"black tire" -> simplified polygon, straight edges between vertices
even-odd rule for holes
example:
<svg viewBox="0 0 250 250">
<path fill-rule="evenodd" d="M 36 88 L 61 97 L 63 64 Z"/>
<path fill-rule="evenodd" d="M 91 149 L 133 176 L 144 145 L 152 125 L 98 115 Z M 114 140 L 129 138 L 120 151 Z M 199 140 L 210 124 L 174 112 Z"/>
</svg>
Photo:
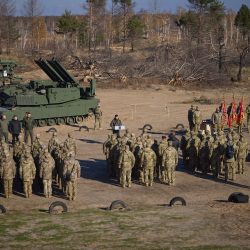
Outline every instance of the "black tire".
<svg viewBox="0 0 250 250">
<path fill-rule="evenodd" d="M 249 201 L 249 196 L 244 194 L 240 192 L 234 192 L 236 193 L 232 193 L 228 198 L 228 202 L 239 203 L 248 203 Z"/>
<path fill-rule="evenodd" d="M 6 208 L 2 205 L 0 205 L 0 214 L 5 214 L 7 212 Z"/>
<path fill-rule="evenodd" d="M 184 129 L 184 125 L 182 124 L 177 124 L 176 127 L 176 129 Z"/>
<path fill-rule="evenodd" d="M 50 128 L 46 131 L 49 132 L 57 132 L 57 129 L 53 127 L 51 128 Z"/>
<path fill-rule="evenodd" d="M 153 126 L 149 124 L 145 124 L 142 129 L 145 130 L 146 130 L 146 129 L 151 131 L 153 127 L 151 127 Z"/>
<path fill-rule="evenodd" d="M 116 200 L 112 202 L 109 208 L 110 211 L 115 210 L 124 210 L 128 209 L 128 205 L 123 201 L 120 200 Z"/>
<path fill-rule="evenodd" d="M 55 201 L 57 202 L 53 202 L 50 206 L 49 209 L 49 213 L 52 214 L 56 214 L 55 209 L 54 211 L 55 207 L 61 207 L 63 209 L 63 213 L 69 212 L 68 211 L 67 205 L 63 202 L 59 201 Z"/>
<path fill-rule="evenodd" d="M 87 129 L 85 130 L 89 132 L 89 128 L 86 126 L 79 126 L 79 131 L 83 130 L 81 129 Z"/>
<path fill-rule="evenodd" d="M 180 197 L 175 197 L 172 199 L 171 200 L 169 204 L 169 206 L 173 206 L 176 204 L 174 203 L 181 202 L 182 207 L 183 206 L 186 206 L 186 202 L 184 198 Z"/>
</svg>

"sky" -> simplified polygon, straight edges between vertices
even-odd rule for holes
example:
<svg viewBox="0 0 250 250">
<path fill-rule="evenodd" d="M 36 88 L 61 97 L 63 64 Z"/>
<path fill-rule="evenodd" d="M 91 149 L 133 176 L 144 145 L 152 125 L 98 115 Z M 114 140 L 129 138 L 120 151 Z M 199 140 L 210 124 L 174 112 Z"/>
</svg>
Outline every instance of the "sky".
<svg viewBox="0 0 250 250">
<path fill-rule="evenodd" d="M 64 13 L 65 9 L 70 10 L 74 14 L 83 14 L 84 12 L 83 8 L 81 7 L 85 0 L 39 0 L 43 7 L 43 15 L 49 16 L 52 15 L 60 16 Z M 188 0 L 157 0 L 157 7 L 158 11 L 166 11 L 174 13 L 178 7 L 182 7 L 187 8 L 188 6 Z M 224 3 L 227 9 L 232 9 L 236 11 L 240 8 L 242 4 L 246 4 L 250 8 L 250 0 L 222 0 Z M 153 4 L 154 0 L 134 0 L 136 7 L 135 6 L 136 11 L 145 10 L 153 10 Z M 17 7 L 16 9 L 17 15 L 21 15 L 23 12 L 23 4 L 26 0 L 16 0 Z"/>
</svg>

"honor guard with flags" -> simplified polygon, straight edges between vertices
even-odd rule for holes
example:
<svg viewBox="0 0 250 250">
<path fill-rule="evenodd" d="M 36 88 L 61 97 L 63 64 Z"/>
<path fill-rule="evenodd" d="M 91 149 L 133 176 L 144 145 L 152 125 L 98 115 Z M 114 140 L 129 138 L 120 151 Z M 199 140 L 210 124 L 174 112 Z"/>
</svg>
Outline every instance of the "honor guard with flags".
<svg viewBox="0 0 250 250">
<path fill-rule="evenodd" d="M 244 120 L 245 114 L 244 116 L 244 111 L 243 96 L 242 98 L 237 109 L 237 116 L 238 132 L 239 134 L 242 133 L 243 122 Z"/>
</svg>

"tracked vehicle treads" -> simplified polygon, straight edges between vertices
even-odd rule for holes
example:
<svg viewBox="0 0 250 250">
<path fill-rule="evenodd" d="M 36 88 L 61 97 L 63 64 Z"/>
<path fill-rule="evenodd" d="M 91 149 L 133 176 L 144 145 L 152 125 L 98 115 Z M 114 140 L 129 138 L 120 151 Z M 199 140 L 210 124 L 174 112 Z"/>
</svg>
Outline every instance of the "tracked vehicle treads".
<svg viewBox="0 0 250 250">
<path fill-rule="evenodd" d="M 33 80 L 26 84 L 16 83 L 18 84 L 10 84 L 0 87 L 0 114 L 5 114 L 8 120 L 12 119 L 13 115 L 17 115 L 19 120 L 22 120 L 26 112 L 30 112 L 35 120 L 37 126 L 50 126 L 64 124 L 72 125 L 75 123 L 80 123 L 97 107 L 99 100 L 95 98 L 96 84 L 95 79 L 90 79 L 88 88 L 81 86 L 77 80 L 67 72 L 63 66 L 56 59 L 48 60 L 40 59 L 35 61 L 38 66 L 47 74 L 50 80 L 41 80 L 37 81 Z"/>
</svg>

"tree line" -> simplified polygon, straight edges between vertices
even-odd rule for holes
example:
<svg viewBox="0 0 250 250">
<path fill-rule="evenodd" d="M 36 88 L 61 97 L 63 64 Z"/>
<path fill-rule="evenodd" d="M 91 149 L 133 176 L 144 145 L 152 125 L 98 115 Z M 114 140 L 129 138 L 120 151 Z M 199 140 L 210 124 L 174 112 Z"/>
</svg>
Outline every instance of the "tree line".
<svg viewBox="0 0 250 250">
<path fill-rule="evenodd" d="M 83 14 L 75 16 L 68 9 L 60 16 L 43 16 L 43 8 L 42 1 L 36 0 L 25 0 L 23 7 L 22 16 L 16 16 L 15 0 L 1 0 L 0 5 L 0 54 L 12 54 L 17 52 L 35 55 L 47 51 L 53 53 L 66 51 L 72 55 L 79 51 L 87 51 L 90 56 L 100 51 L 106 51 L 112 59 L 113 51 L 120 51 L 121 55 L 150 48 L 150 53 L 140 67 L 140 71 L 137 75 L 141 77 L 148 75 L 150 70 L 156 74 L 166 77 L 169 84 L 175 85 L 183 82 L 196 81 L 215 81 L 215 74 L 219 78 L 232 75 L 231 68 L 236 70 L 232 80 L 242 81 L 244 65 L 249 64 L 250 30 L 250 8 L 246 5 L 242 5 L 238 12 L 227 10 L 223 2 L 219 0 L 187 0 L 188 9 L 179 8 L 175 14 L 163 12 L 158 12 L 156 8 L 150 12 L 145 11 L 135 12 L 135 3 L 131 0 L 112 0 L 111 7 L 107 8 L 107 0 L 83 0 L 82 7 Z M 153 1 L 156 7 L 157 0 Z"/>
</svg>

